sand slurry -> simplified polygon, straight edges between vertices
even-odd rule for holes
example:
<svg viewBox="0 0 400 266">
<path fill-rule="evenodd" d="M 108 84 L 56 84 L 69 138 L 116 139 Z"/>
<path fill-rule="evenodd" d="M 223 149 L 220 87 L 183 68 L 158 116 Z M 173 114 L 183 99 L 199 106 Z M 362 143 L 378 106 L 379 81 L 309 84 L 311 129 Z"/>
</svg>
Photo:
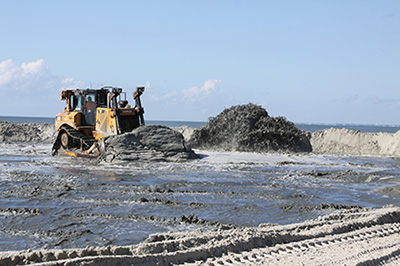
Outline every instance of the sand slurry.
<svg viewBox="0 0 400 266">
<path fill-rule="evenodd" d="M 54 125 L 46 123 L 40 124 L 35 123 L 15 124 L 4 121 L 0 121 L 0 142 L 10 143 L 17 142 L 52 142 L 55 136 Z"/>
<path fill-rule="evenodd" d="M 190 144 L 194 148 L 210 150 L 231 151 L 260 152 L 310 152 L 312 149 L 309 140 L 309 134 L 297 128 L 294 123 L 287 120 L 283 117 L 270 117 L 265 109 L 260 106 L 249 103 L 246 105 L 238 105 L 222 111 L 218 116 L 210 118 L 208 124 L 198 130 L 195 130 L 190 138 Z"/>
<path fill-rule="evenodd" d="M 352 209 L 339 211 L 311 220 L 296 224 L 284 225 L 278 225 L 264 224 L 257 227 L 231 228 L 222 227 L 211 230 L 200 230 L 185 232 L 173 232 L 154 234 L 142 243 L 134 246 L 89 247 L 81 249 L 26 250 L 22 251 L 0 252 L 0 265 L 36 264 L 41 265 L 376 265 L 398 265 L 400 261 L 400 207 L 388 206 L 378 209 Z"/>
<path fill-rule="evenodd" d="M 125 162 L 141 160 L 142 161 L 169 161 L 176 162 L 189 160 L 198 158 L 189 145 L 185 144 L 184 136 L 180 133 L 168 127 L 159 125 L 150 125 L 148 126 L 143 126 L 135 129 L 131 132 L 120 135 L 115 135 L 105 138 L 105 150 L 100 159 L 109 163 Z"/>
</svg>

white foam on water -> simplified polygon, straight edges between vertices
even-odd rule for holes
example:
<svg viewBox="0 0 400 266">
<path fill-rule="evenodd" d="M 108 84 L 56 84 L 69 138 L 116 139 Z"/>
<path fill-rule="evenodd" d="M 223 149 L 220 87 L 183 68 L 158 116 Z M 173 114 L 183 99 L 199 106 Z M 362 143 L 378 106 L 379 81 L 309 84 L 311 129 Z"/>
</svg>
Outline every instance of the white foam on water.
<svg viewBox="0 0 400 266">
<path fill-rule="evenodd" d="M 194 151 L 201 156 L 201 159 L 196 161 L 187 163 L 187 165 L 197 166 L 198 167 L 202 165 L 211 167 L 217 170 L 232 170 L 232 166 L 246 166 L 247 168 L 260 170 L 264 169 L 279 168 L 283 168 L 293 170 L 312 170 L 318 168 L 322 170 L 353 170 L 367 172 L 381 171 L 393 168 L 393 164 L 397 165 L 397 161 L 392 158 L 383 156 L 365 156 L 343 155 L 303 154 L 285 154 L 271 153 L 267 154 L 240 152 L 225 152 L 198 150 Z"/>
</svg>

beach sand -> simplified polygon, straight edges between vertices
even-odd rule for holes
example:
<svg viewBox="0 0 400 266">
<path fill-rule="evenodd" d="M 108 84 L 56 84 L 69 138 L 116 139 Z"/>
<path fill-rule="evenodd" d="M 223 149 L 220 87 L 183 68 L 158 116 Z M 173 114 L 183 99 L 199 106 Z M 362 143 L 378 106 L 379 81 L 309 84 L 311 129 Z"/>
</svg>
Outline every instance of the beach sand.
<svg viewBox="0 0 400 266">
<path fill-rule="evenodd" d="M 314 153 L 333 154 L 369 155 L 377 155 L 400 156 L 400 130 L 396 133 L 387 133 L 383 132 L 375 133 L 368 133 L 346 129 L 339 129 L 331 128 L 329 129 L 323 130 L 312 133 L 310 141 Z"/>
<path fill-rule="evenodd" d="M 172 232 L 151 235 L 142 243 L 132 246 L 89 247 L 81 249 L 30 250 L 7 252 L 0 252 L 0 265 L 15 265 L 26 264 L 49 265 L 400 265 L 400 208 L 392 206 L 387 206 L 379 209 L 365 209 L 359 208 L 339 211 L 311 220 L 296 224 L 282 225 L 261 224 L 257 227 L 248 227 L 231 229 L 222 227 L 208 231 Z"/>
</svg>

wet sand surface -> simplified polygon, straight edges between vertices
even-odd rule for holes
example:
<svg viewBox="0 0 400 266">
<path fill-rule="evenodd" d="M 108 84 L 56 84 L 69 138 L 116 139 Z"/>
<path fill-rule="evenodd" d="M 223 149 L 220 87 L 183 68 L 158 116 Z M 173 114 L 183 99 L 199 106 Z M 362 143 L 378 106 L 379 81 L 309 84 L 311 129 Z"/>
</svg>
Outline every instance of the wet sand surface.
<svg viewBox="0 0 400 266">
<path fill-rule="evenodd" d="M 400 209 L 396 207 L 387 207 L 379 209 L 353 209 L 340 211 L 301 223 L 283 226 L 266 224 L 255 227 L 238 228 L 232 229 L 226 228 L 157 234 L 152 235 L 141 244 L 133 246 L 88 247 L 82 249 L 44 250 L 12 252 L 0 252 L 0 264 L 5 265 L 11 265 L 35 263 L 42 265 L 289 265 L 397 265 L 400 260 Z"/>
<path fill-rule="evenodd" d="M 87 246 L 119 246 L 139 244 L 151 234 L 159 232 L 228 229 L 234 229 L 268 223 L 284 225 L 316 218 L 334 211 L 366 207 L 378 208 L 387 204 L 396 204 L 400 203 L 399 182 L 399 160 L 393 157 L 320 155 L 266 154 L 227 152 L 196 151 L 203 159 L 179 163 L 165 162 L 139 162 L 119 164 L 109 164 L 81 158 L 53 157 L 48 154 L 52 144 L 8 143 L 0 146 L 1 187 L 0 192 L 0 249 L 4 251 L 28 249 L 55 248 L 83 248 Z"/>
<path fill-rule="evenodd" d="M 316 265 L 343 264 L 352 265 L 397 264 L 399 259 L 399 213 L 400 197 L 400 161 L 398 157 L 375 155 L 331 155 L 324 153 L 334 148 L 336 153 L 345 152 L 351 146 L 343 141 L 344 130 L 339 130 L 340 138 L 336 140 L 330 131 L 316 133 L 313 143 L 320 153 L 260 153 L 225 151 L 194 150 L 200 159 L 193 159 L 186 155 L 188 150 L 181 137 L 161 128 L 162 134 L 155 135 L 178 140 L 179 145 L 168 145 L 168 152 L 157 150 L 157 160 L 138 160 L 136 154 L 116 152 L 111 159 L 94 160 L 50 155 L 52 137 L 54 133 L 48 125 L 35 127 L 30 132 L 23 129 L 32 125 L 18 126 L 14 134 L 7 134 L 11 124 L 2 124 L 3 134 L 0 150 L 0 265 L 13 265 L 35 263 L 47 265 L 129 265 L 133 263 L 169 265 L 174 264 L 243 265 L 273 265 L 296 264 Z M 360 139 L 375 139 L 377 135 L 361 135 L 348 132 L 351 145 L 364 145 Z M 151 159 L 154 152 L 149 146 L 153 139 L 145 139 L 140 143 L 141 149 L 147 150 L 146 158 Z M 378 135 L 393 141 L 393 135 Z M 169 155 L 175 156 L 172 160 L 160 160 Z M 133 141 L 138 144 L 138 138 L 134 135 Z M 391 203 L 392 207 L 381 208 Z M 347 149 L 339 149 L 341 144 Z"/>
</svg>

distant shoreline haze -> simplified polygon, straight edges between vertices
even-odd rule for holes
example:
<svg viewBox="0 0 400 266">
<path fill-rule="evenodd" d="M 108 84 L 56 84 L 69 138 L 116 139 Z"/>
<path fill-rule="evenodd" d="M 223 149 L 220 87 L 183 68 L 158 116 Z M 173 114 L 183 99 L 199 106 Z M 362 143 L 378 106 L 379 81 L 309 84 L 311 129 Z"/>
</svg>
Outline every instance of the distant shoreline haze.
<svg viewBox="0 0 400 266">
<path fill-rule="evenodd" d="M 400 125 L 370 125 L 348 124 L 327 124 L 295 123 L 298 128 L 305 131 L 313 132 L 329 128 L 346 128 L 350 130 L 373 133 L 381 132 L 394 133 L 400 130 Z M 36 117 L 4 116 L 0 116 L 0 121 L 6 121 L 12 123 L 50 123 L 54 123 L 54 117 Z M 207 125 L 208 122 L 189 121 L 173 121 L 151 120 L 145 120 L 147 125 L 152 125 L 156 124 L 163 125 L 170 127 L 188 126 L 194 128 L 199 128 L 203 126 Z"/>
</svg>

